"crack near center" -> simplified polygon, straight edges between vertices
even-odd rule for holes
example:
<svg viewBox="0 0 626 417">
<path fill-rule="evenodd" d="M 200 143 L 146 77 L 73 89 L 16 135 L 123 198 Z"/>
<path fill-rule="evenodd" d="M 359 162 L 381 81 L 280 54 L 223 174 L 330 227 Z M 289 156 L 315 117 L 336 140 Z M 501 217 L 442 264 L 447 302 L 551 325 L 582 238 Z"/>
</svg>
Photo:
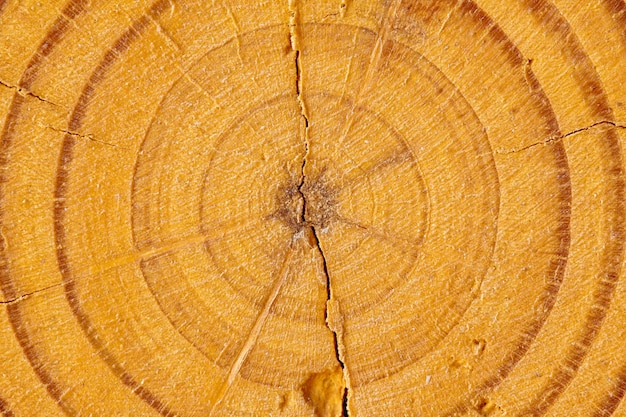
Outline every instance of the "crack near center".
<svg viewBox="0 0 626 417">
<path fill-rule="evenodd" d="M 348 402 L 348 393 L 349 393 L 347 369 L 341 355 L 339 344 L 339 336 L 337 331 L 329 323 L 329 305 L 333 300 L 330 275 L 328 269 L 327 259 L 321 246 L 317 230 L 315 224 L 307 219 L 307 199 L 304 188 L 306 180 L 306 176 L 305 172 L 310 149 L 308 132 L 310 123 L 305 103 L 302 97 L 303 78 L 302 73 L 301 54 L 298 37 L 298 11 L 294 0 L 289 0 L 289 6 L 290 22 L 289 20 L 290 45 L 295 54 L 295 85 L 296 97 L 300 110 L 300 115 L 304 121 L 304 132 L 303 136 L 304 152 L 301 167 L 300 179 L 297 186 L 297 190 L 302 202 L 300 209 L 298 223 L 309 230 L 310 241 L 321 256 L 322 263 L 322 267 L 326 282 L 327 297 L 324 314 L 326 325 L 333 335 L 335 355 L 342 371 L 345 388 L 344 389 L 342 401 L 342 417 L 349 417 Z"/>
</svg>

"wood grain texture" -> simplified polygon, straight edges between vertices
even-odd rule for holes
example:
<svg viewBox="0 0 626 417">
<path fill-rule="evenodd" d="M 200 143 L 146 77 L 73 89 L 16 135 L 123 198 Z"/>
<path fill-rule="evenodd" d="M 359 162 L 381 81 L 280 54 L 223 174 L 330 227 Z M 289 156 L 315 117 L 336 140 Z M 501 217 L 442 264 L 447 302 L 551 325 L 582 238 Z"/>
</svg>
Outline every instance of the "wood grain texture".
<svg viewBox="0 0 626 417">
<path fill-rule="evenodd" d="M 626 131 L 626 3 L 621 0 L 223 0 L 51 1 L 0 0 L 0 416 L 626 416 L 626 292 L 624 268 L 626 206 L 623 147 Z"/>
</svg>

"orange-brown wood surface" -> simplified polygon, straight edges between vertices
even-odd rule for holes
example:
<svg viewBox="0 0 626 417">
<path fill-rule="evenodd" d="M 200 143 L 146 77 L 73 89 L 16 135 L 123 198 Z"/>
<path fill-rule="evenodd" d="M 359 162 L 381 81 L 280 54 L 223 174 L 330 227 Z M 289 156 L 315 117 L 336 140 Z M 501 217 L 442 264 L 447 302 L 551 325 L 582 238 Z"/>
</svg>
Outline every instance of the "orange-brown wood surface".
<svg viewBox="0 0 626 417">
<path fill-rule="evenodd" d="M 626 4 L 619 0 L 0 0 L 0 416 L 17 416 L 589 416 L 626 416 L 625 183 L 623 145 L 626 133 Z"/>
</svg>

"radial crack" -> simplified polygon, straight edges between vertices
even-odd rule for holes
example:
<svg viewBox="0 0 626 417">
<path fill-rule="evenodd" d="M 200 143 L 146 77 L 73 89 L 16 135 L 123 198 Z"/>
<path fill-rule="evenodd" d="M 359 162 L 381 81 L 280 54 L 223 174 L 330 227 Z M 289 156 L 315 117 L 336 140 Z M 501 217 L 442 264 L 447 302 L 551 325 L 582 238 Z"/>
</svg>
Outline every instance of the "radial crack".
<svg viewBox="0 0 626 417">
<path fill-rule="evenodd" d="M 307 199 L 303 189 L 305 182 L 305 167 L 307 162 L 308 144 L 305 140 L 305 145 L 307 152 L 303 158 L 301 179 L 298 185 L 297 190 L 302 200 L 301 210 L 299 214 L 299 222 L 310 230 L 310 234 L 312 241 L 320 256 L 322 261 L 322 268 L 326 283 L 327 299 L 326 299 L 324 316 L 326 325 L 333 335 L 334 348 L 336 358 L 342 370 L 345 387 L 342 400 L 342 417 L 349 417 L 348 401 L 349 387 L 349 378 L 347 369 L 339 345 L 340 336 L 338 331 L 331 323 L 329 307 L 334 300 L 332 293 L 331 281 L 328 266 L 327 259 L 321 246 L 319 236 L 314 223 L 308 220 L 306 216 L 307 210 Z"/>
<path fill-rule="evenodd" d="M 333 334 L 335 354 L 336 358 L 342 369 L 345 386 L 342 403 L 343 410 L 342 417 L 349 417 L 348 402 L 348 391 L 349 389 L 348 384 L 347 369 L 344 362 L 342 359 L 339 347 L 339 336 L 337 331 L 330 326 L 329 321 L 329 305 L 332 301 L 332 295 L 330 275 L 328 269 L 327 260 L 320 244 L 320 241 L 315 226 L 310 226 L 316 247 L 321 257 L 322 261 L 323 270 L 326 280 L 327 296 L 325 314 L 325 319 L 327 326 Z M 305 201 L 305 207 L 306 205 L 306 199 Z"/>
<path fill-rule="evenodd" d="M 58 283 L 27 293 L 23 294 L 17 297 L 7 300 L 0 301 L 0 305 L 7 305 L 16 303 L 28 298 L 34 295 L 39 293 L 44 292 L 53 288 L 56 288 L 63 285 L 62 283 Z"/>
<path fill-rule="evenodd" d="M 18 94 L 24 97 L 29 96 L 34 98 L 40 101 L 57 107 L 61 107 L 61 106 L 29 91 L 29 90 L 22 88 L 18 86 L 11 85 L 1 80 L 0 81 L 0 85 L 1 85 L 7 88 L 15 90 Z"/>
<path fill-rule="evenodd" d="M 626 125 L 623 125 L 613 121 L 606 120 L 602 120 L 585 127 L 579 128 L 562 135 L 550 137 L 546 139 L 536 142 L 520 148 L 507 150 L 501 149 L 496 150 L 496 154 L 511 154 L 521 152 L 536 147 L 540 145 L 547 145 L 556 142 L 561 141 L 566 138 L 577 134 L 581 132 L 589 130 L 598 126 L 605 125 L 611 126 L 615 128 L 622 129 L 626 129 Z"/>
<path fill-rule="evenodd" d="M 300 115 L 304 121 L 304 125 L 303 144 L 305 149 L 301 167 L 300 181 L 297 187 L 297 191 L 301 198 L 302 203 L 299 215 L 299 223 L 310 230 L 312 238 L 312 242 L 319 253 L 322 260 L 323 271 L 326 281 L 327 298 L 325 306 L 325 319 L 327 327 L 333 333 L 334 346 L 336 358 L 342 370 L 345 387 L 342 400 L 342 413 L 343 417 L 349 417 L 348 404 L 349 380 L 346 367 L 339 346 L 339 340 L 340 336 L 336 330 L 329 324 L 329 306 L 333 300 L 332 293 L 330 276 L 326 257 L 321 246 L 319 237 L 315 223 L 307 219 L 307 199 L 305 191 L 306 173 L 305 173 L 310 149 L 309 140 L 309 119 L 307 109 L 302 95 L 303 91 L 303 76 L 300 45 L 299 38 L 299 15 L 296 0 L 289 0 L 289 26 L 290 44 L 295 56 L 295 85 L 296 97 L 300 110 Z"/>
<path fill-rule="evenodd" d="M 61 129 L 48 125 L 41 125 L 44 127 L 59 133 L 63 133 L 70 136 L 85 139 L 104 145 L 112 147 L 119 147 L 119 145 L 103 141 L 97 139 L 91 134 L 82 134 L 65 129 Z"/>
</svg>

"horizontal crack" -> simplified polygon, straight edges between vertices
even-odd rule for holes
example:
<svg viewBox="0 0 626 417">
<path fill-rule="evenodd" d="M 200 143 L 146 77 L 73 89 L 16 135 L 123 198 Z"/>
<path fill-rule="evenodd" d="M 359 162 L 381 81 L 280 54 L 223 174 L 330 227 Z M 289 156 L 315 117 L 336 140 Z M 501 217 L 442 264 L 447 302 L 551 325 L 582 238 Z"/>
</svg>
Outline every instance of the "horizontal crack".
<svg viewBox="0 0 626 417">
<path fill-rule="evenodd" d="M 45 128 L 52 130 L 56 132 L 63 133 L 75 137 L 86 139 L 101 144 L 112 147 L 119 147 L 119 145 L 114 144 L 96 139 L 92 134 L 82 134 L 75 132 L 69 130 L 56 128 L 52 126 L 48 125 L 44 125 Z"/>
<path fill-rule="evenodd" d="M 25 89 L 18 86 L 11 85 L 1 80 L 0 81 L 0 85 L 1 85 L 7 88 L 15 90 L 19 95 L 24 96 L 22 97 L 29 96 L 35 98 L 40 101 L 60 108 L 63 107 L 59 105 L 38 95 L 37 95 L 30 91 Z"/>
<path fill-rule="evenodd" d="M 7 300 L 0 301 L 0 305 L 7 305 L 16 303 L 26 299 L 36 294 L 55 288 L 59 287 L 63 285 L 63 283 L 58 283 L 27 293 L 23 294 L 17 297 Z"/>
<path fill-rule="evenodd" d="M 494 152 L 497 154 L 511 154 L 520 152 L 542 145 L 546 145 L 560 141 L 568 137 L 579 133 L 602 125 L 606 125 L 621 129 L 626 129 L 626 125 L 624 125 L 611 121 L 604 120 L 592 124 L 588 126 L 576 129 L 572 131 L 562 135 L 554 137 L 550 137 L 541 141 L 533 143 L 529 145 L 520 148 L 507 150 L 503 149 L 499 149 Z"/>
</svg>

